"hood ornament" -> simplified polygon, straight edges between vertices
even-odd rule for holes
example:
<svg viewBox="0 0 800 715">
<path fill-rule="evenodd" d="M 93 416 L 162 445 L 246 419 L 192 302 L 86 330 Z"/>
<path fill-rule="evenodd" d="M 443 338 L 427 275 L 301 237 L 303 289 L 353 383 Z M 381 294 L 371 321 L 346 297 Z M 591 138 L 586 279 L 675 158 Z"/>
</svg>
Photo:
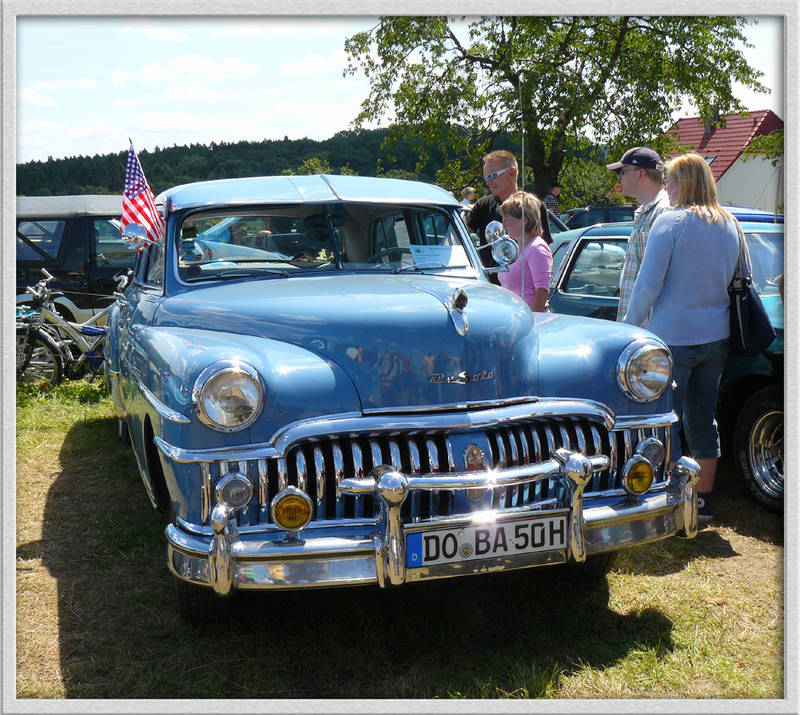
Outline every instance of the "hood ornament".
<svg viewBox="0 0 800 715">
<path fill-rule="evenodd" d="M 466 292 L 462 287 L 457 287 L 444 303 L 453 322 L 455 329 L 459 336 L 464 337 L 469 329 L 467 316 L 462 312 L 468 302 L 468 296 Z"/>
</svg>

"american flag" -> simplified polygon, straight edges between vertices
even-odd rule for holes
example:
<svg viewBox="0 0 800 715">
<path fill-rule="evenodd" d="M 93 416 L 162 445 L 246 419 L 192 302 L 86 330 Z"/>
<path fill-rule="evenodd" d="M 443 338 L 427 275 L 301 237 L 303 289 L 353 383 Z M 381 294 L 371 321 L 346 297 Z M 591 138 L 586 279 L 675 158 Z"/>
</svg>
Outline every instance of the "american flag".
<svg viewBox="0 0 800 715">
<path fill-rule="evenodd" d="M 128 155 L 124 186 L 123 203 L 121 219 L 122 229 L 131 223 L 141 223 L 145 228 L 149 239 L 160 242 L 165 233 L 165 224 L 156 207 L 154 196 L 147 183 L 138 158 L 131 143 Z"/>
</svg>

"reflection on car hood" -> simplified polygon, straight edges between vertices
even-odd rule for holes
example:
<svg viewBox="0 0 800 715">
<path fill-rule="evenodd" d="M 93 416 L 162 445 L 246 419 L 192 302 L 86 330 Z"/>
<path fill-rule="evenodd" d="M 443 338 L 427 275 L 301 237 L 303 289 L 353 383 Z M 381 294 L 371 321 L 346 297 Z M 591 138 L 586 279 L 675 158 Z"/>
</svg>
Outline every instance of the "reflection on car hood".
<svg viewBox="0 0 800 715">
<path fill-rule="evenodd" d="M 493 401 L 537 394 L 537 343 L 534 316 L 523 302 L 503 289 L 482 281 L 415 275 L 350 275 L 263 281 L 247 281 L 194 289 L 163 301 L 157 315 L 156 325 L 220 331 L 269 338 L 302 347 L 342 367 L 356 386 L 363 410 Z M 463 312 L 469 328 L 462 337 L 456 329 L 459 322 L 448 309 L 449 297 L 461 287 L 469 298 Z"/>
</svg>

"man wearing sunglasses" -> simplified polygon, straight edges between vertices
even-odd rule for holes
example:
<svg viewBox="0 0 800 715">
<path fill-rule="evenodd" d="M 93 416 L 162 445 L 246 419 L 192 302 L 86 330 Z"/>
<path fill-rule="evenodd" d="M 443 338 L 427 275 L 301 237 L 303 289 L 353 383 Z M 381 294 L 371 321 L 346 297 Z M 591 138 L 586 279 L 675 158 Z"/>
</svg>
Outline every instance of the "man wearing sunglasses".
<svg viewBox="0 0 800 715">
<path fill-rule="evenodd" d="M 607 168 L 617 173 L 622 193 L 633 198 L 640 204 L 634 212 L 634 224 L 628 243 L 619 284 L 620 290 L 617 320 L 621 321 L 627 310 L 635 281 L 638 274 L 651 226 L 658 215 L 670 207 L 669 197 L 663 187 L 663 178 L 662 173 L 664 166 L 658 153 L 647 147 L 635 147 L 625 152 L 620 160 L 608 165 Z M 646 319 L 640 327 L 648 327 Z"/>
<path fill-rule="evenodd" d="M 492 220 L 503 221 L 497 209 L 509 196 L 517 191 L 518 162 L 511 152 L 503 150 L 497 150 L 486 154 L 483 158 L 483 178 L 491 193 L 480 198 L 466 215 L 465 219 L 468 229 L 477 235 L 481 246 L 487 243 L 484 233 L 486 227 Z M 478 251 L 485 268 L 492 267 L 497 265 L 492 256 L 490 247 Z M 497 274 L 489 274 L 489 281 L 499 285 Z"/>
</svg>

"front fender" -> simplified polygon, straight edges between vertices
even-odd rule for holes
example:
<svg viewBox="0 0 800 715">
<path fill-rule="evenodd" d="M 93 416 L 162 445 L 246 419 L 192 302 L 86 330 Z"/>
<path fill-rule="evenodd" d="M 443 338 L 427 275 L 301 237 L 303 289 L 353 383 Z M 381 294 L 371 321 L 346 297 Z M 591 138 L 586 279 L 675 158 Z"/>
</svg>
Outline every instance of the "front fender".
<svg viewBox="0 0 800 715">
<path fill-rule="evenodd" d="M 635 340 L 643 338 L 659 340 L 653 333 L 627 324 L 596 319 L 552 314 L 549 320 L 539 322 L 539 370 L 541 394 L 545 396 L 560 396 L 597 401 L 607 406 L 617 415 L 663 414 L 673 409 L 670 388 L 656 402 L 640 403 L 629 398 L 617 384 L 616 370 L 618 358 L 625 347 Z"/>
<path fill-rule="evenodd" d="M 170 410 L 189 419 L 190 428 L 207 434 L 186 435 L 175 444 L 207 446 L 238 443 L 267 441 L 281 427 L 290 422 L 326 414 L 360 411 L 361 405 L 356 389 L 346 372 L 339 366 L 303 348 L 271 339 L 233 333 L 161 326 L 142 328 L 135 337 L 136 349 L 131 351 L 132 371 L 140 385 Z M 232 360 L 248 363 L 259 372 L 264 392 L 264 404 L 260 417 L 247 431 L 224 434 L 208 428 L 197 420 L 192 401 L 192 391 L 199 374 L 210 365 L 221 360 Z"/>
</svg>

